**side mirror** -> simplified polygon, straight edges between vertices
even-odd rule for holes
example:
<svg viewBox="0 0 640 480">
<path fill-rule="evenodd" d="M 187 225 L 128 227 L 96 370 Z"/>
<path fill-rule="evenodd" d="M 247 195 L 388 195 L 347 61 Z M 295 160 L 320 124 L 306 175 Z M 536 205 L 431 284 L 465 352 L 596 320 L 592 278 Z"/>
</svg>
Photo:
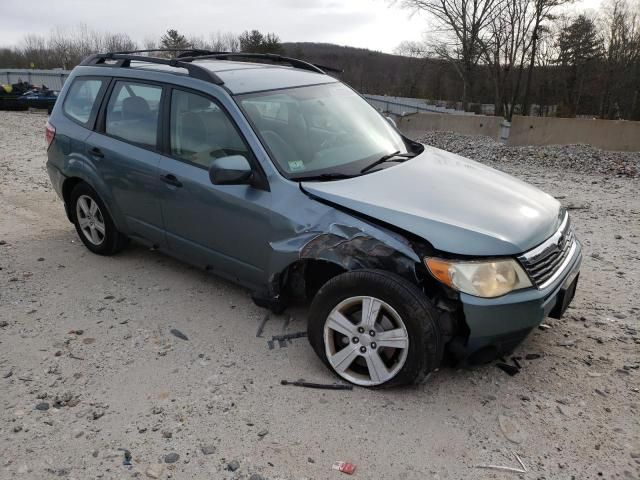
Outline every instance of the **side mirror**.
<svg viewBox="0 0 640 480">
<path fill-rule="evenodd" d="M 397 125 L 394 119 L 388 116 L 385 116 L 385 118 L 388 122 L 389 123 L 395 128 L 397 128 Z"/>
<path fill-rule="evenodd" d="M 216 185 L 248 184 L 252 175 L 252 169 L 247 159 L 241 155 L 233 155 L 215 159 L 211 164 L 209 168 L 209 177 L 211 182 Z"/>
</svg>

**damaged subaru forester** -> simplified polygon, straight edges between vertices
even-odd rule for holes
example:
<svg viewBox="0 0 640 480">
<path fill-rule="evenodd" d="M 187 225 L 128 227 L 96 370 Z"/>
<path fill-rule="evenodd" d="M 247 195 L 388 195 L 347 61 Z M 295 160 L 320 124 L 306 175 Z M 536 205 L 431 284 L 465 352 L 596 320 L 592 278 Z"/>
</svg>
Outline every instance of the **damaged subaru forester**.
<svg viewBox="0 0 640 480">
<path fill-rule="evenodd" d="M 470 363 L 485 362 L 511 351 L 547 316 L 560 318 L 575 295 L 581 261 L 581 245 L 575 237 L 568 214 L 553 197 L 510 176 L 463 157 L 410 140 L 355 91 L 325 72 L 331 69 L 279 55 L 192 51 L 171 59 L 142 55 L 137 51 L 93 55 L 76 67 L 66 82 L 47 124 L 48 173 L 82 242 L 94 253 L 110 256 L 123 248 L 130 239 L 191 263 L 248 288 L 256 304 L 279 312 L 298 298 L 311 300 L 307 336 L 315 352 L 331 370 L 348 382 L 367 387 L 385 387 L 419 382 L 449 357 Z"/>
</svg>

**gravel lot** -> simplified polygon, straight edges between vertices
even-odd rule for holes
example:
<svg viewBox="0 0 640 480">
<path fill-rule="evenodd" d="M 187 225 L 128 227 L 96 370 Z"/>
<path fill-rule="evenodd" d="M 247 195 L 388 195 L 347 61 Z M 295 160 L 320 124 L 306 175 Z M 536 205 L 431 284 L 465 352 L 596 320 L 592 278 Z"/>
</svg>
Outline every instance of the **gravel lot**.
<svg viewBox="0 0 640 480">
<path fill-rule="evenodd" d="M 82 246 L 49 184 L 45 171 L 44 114 L 0 112 L 0 478 L 38 479 L 149 478 L 206 479 L 337 479 L 345 475 L 330 469 L 335 460 L 356 463 L 356 479 L 544 479 L 640 479 L 640 322 L 640 185 L 637 154 L 601 153 L 584 146 L 507 149 L 488 140 L 440 133 L 429 134 L 429 142 L 488 163 L 543 188 L 572 209 L 573 224 L 584 245 L 584 263 L 576 299 L 564 320 L 547 320 L 548 329 L 534 331 L 517 351 L 523 370 L 511 378 L 492 364 L 466 371 L 443 367 L 420 386 L 388 391 L 317 391 L 280 385 L 281 379 L 332 382 L 336 379 L 319 362 L 304 338 L 267 348 L 271 335 L 305 330 L 304 308 L 269 318 L 261 338 L 255 334 L 266 312 L 252 304 L 247 291 L 166 257 L 134 245 L 112 259 L 95 256 Z M 525 474 L 483 469 L 477 465 L 519 466 L 512 452 L 516 452 L 529 471 Z M 187 340 L 174 336 L 171 329 L 182 331 Z"/>
</svg>

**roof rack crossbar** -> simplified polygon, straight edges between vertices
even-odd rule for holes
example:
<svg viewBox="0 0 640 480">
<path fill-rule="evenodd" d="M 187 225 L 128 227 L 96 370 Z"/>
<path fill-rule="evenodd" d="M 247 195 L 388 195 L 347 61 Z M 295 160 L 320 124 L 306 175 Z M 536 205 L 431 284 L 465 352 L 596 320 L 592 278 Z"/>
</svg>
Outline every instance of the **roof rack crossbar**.
<svg viewBox="0 0 640 480">
<path fill-rule="evenodd" d="M 81 65 L 100 65 L 124 68 L 130 67 L 131 61 L 135 61 L 172 66 L 172 67 L 183 68 L 188 71 L 188 76 L 219 85 L 223 85 L 224 81 L 212 71 L 189 62 L 186 62 L 181 59 L 165 59 L 125 53 L 119 53 L 109 52 L 107 53 L 95 54 L 82 61 Z M 107 63 L 108 60 L 115 60 L 115 63 Z M 142 54 L 145 51 L 137 51 Z M 153 52 L 158 50 L 149 50 Z"/>
<path fill-rule="evenodd" d="M 237 52 L 220 52 L 222 53 L 200 54 L 189 56 L 180 55 L 180 61 L 189 62 L 199 59 L 212 59 L 225 60 L 233 57 L 240 58 L 244 58 L 265 59 L 281 63 L 287 63 L 295 68 L 299 68 L 317 73 L 325 74 L 325 71 L 342 72 L 341 70 L 331 67 L 316 65 L 306 61 L 277 54 L 271 54 L 267 53 L 263 54 L 259 53 Z"/>
</svg>

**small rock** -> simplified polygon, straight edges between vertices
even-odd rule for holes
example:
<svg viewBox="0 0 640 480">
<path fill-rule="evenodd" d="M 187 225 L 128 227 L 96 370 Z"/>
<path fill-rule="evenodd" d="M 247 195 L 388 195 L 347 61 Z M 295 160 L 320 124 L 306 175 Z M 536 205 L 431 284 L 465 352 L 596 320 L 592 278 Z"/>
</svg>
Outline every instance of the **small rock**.
<svg viewBox="0 0 640 480">
<path fill-rule="evenodd" d="M 10 324 L 6 321 L 0 321 L 0 328 L 4 328 L 8 326 Z"/>
<path fill-rule="evenodd" d="M 267 480 L 262 475 L 255 473 L 249 477 L 249 480 Z"/>
<path fill-rule="evenodd" d="M 204 455 L 210 455 L 215 453 L 216 451 L 216 447 L 212 445 L 203 445 L 202 447 L 201 445 L 201 450 Z"/>
<path fill-rule="evenodd" d="M 18 432 L 22 431 L 22 426 L 20 425 L 16 425 L 15 427 L 14 425 L 13 432 L 16 433 L 20 433 Z"/>
<path fill-rule="evenodd" d="M 105 412 L 103 409 L 96 409 L 92 411 L 91 418 L 94 420 L 96 420 L 104 416 Z"/>
<path fill-rule="evenodd" d="M 624 314 L 620 313 L 617 313 L 613 315 L 615 318 L 620 319 L 625 319 L 628 317 Z"/>
<path fill-rule="evenodd" d="M 157 415 L 157 414 L 161 414 L 163 412 L 163 408 L 158 406 L 154 406 L 151 411 L 151 413 Z"/>
<path fill-rule="evenodd" d="M 173 335 L 178 338 L 182 340 L 188 341 L 189 340 L 187 336 L 183 333 L 180 331 L 176 329 L 171 329 L 170 332 Z"/>
<path fill-rule="evenodd" d="M 558 346 L 570 347 L 575 345 L 576 344 L 576 340 L 564 340 L 557 343 Z"/>
<path fill-rule="evenodd" d="M 164 468 L 162 464 L 151 464 L 153 465 L 149 465 L 145 471 L 146 476 L 150 478 L 156 479 L 160 478 L 163 472 Z"/>
<path fill-rule="evenodd" d="M 48 410 L 50 406 L 48 402 L 39 402 L 35 407 L 35 409 L 42 411 L 46 411 Z"/>
<path fill-rule="evenodd" d="M 268 430 L 264 429 L 263 429 L 259 431 L 257 435 L 262 438 L 268 434 Z"/>
<path fill-rule="evenodd" d="M 233 460 L 227 464 L 227 470 L 234 472 L 240 468 L 240 464 L 239 461 L 235 460 Z"/>
<path fill-rule="evenodd" d="M 621 235 L 617 234 L 613 236 L 615 237 L 614 238 L 618 240 L 622 239 L 623 237 Z"/>
<path fill-rule="evenodd" d="M 40 257 L 36 260 L 39 261 L 43 261 L 46 259 L 42 257 Z"/>
<path fill-rule="evenodd" d="M 315 461 L 312 457 L 308 457 L 307 461 L 309 462 L 307 463 L 313 463 L 311 464 L 315 463 Z"/>
<path fill-rule="evenodd" d="M 538 353 L 530 353 L 525 355 L 525 359 L 528 360 L 532 360 L 541 358 L 542 355 Z"/>
<path fill-rule="evenodd" d="M 179 454 L 175 453 L 176 452 L 172 452 L 166 455 L 165 455 L 164 459 L 165 463 L 176 463 L 179 459 L 180 458 Z"/>
<path fill-rule="evenodd" d="M 173 438 L 172 437 L 172 432 L 169 430 L 163 430 L 162 432 L 162 436 L 167 439 Z"/>
<path fill-rule="evenodd" d="M 562 404 L 558 404 L 557 407 L 558 411 L 562 414 L 567 417 L 573 417 L 573 413 L 572 408 Z"/>
<path fill-rule="evenodd" d="M 601 377 L 602 375 L 601 373 L 595 372 L 587 372 L 587 375 L 590 377 L 594 378 Z"/>
</svg>

